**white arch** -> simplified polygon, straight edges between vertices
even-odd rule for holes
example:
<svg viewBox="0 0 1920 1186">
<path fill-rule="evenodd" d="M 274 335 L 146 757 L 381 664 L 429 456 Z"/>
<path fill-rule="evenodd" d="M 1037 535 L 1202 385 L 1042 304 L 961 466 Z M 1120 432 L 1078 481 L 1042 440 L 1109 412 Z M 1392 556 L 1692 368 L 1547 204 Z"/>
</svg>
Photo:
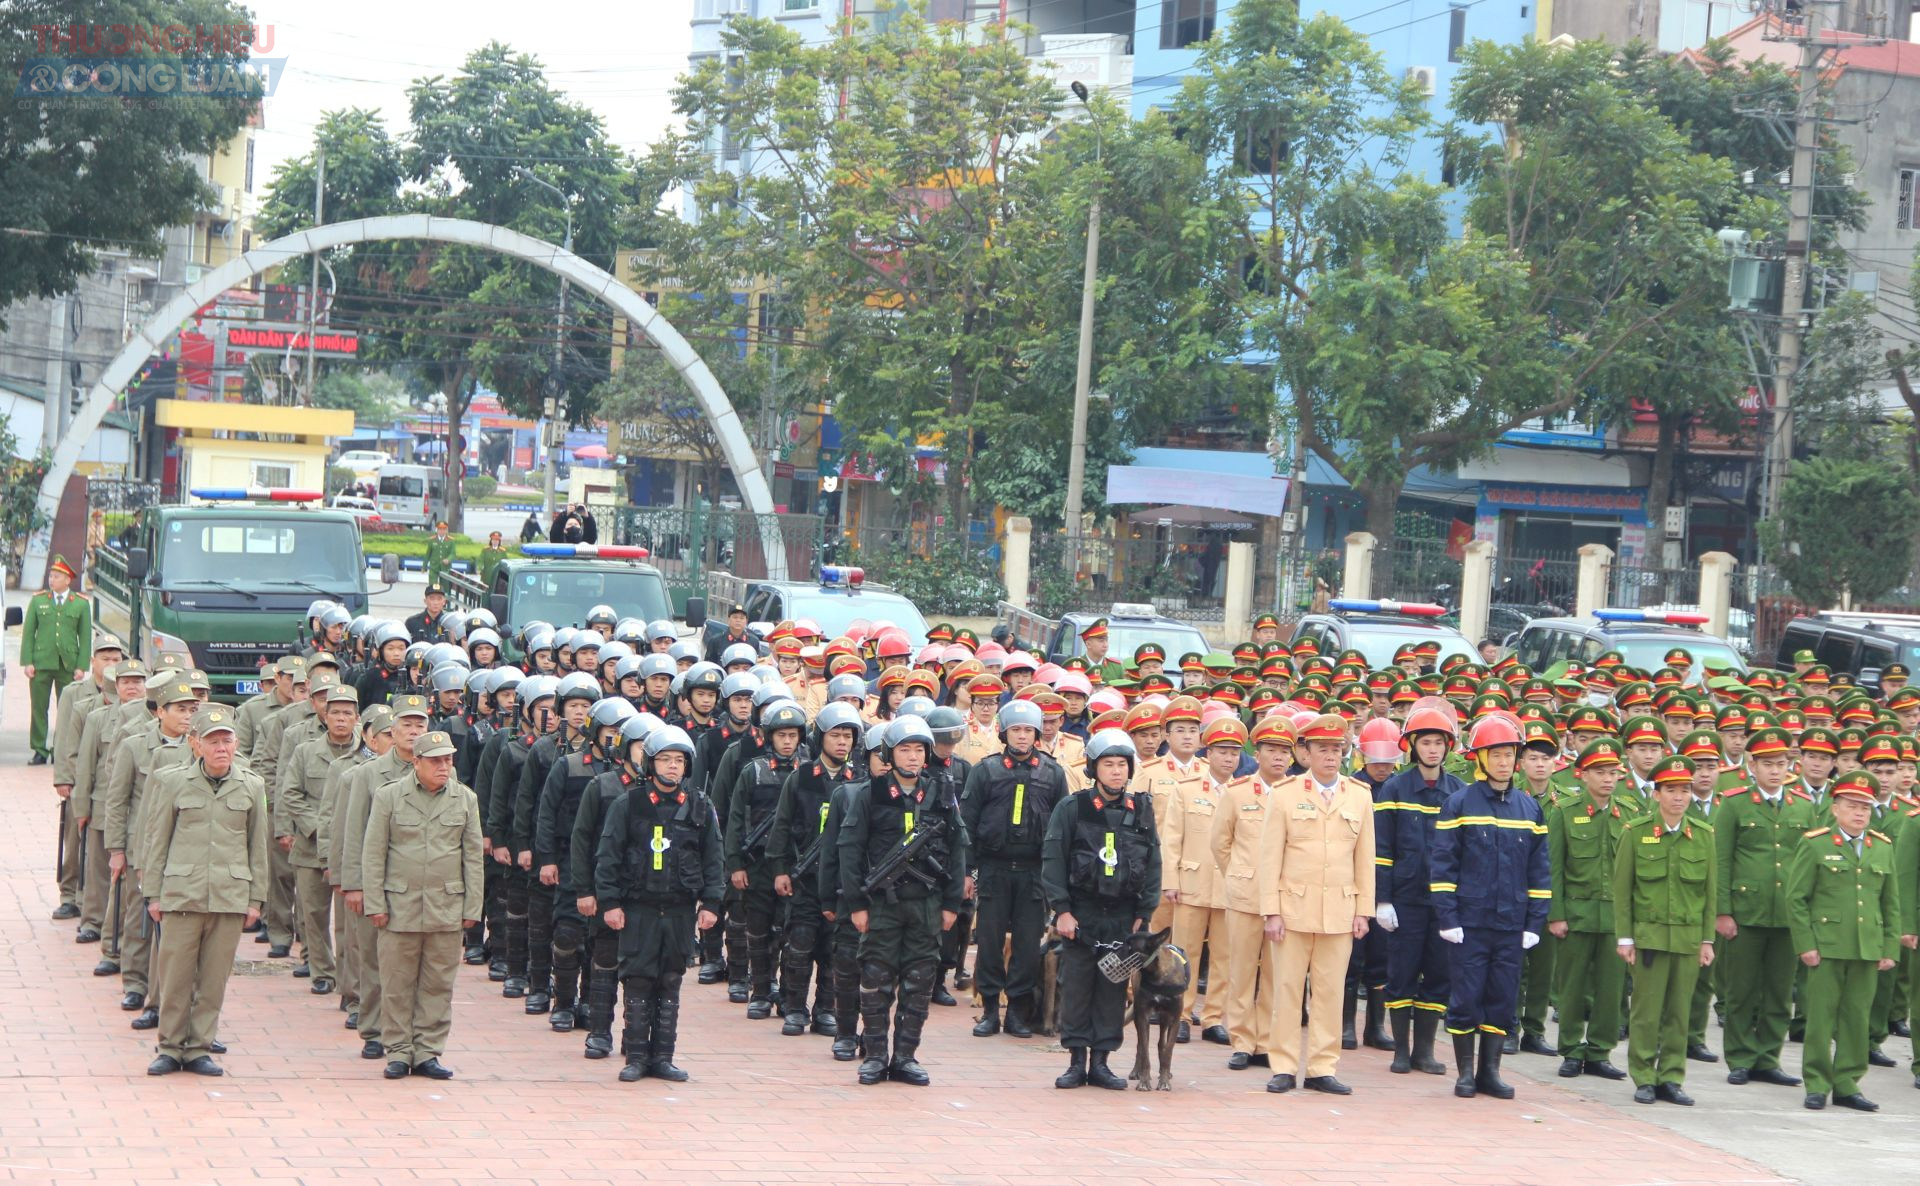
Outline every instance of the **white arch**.
<svg viewBox="0 0 1920 1186">
<path fill-rule="evenodd" d="M 548 270 L 614 307 L 642 329 L 692 390 L 707 415 L 748 509 L 764 519 L 760 534 L 769 578 L 786 579 L 786 555 L 765 476 L 739 418 L 714 376 L 691 346 L 652 305 L 609 273 L 557 245 L 502 227 L 475 221 L 415 215 L 393 215 L 336 223 L 299 231 L 256 248 L 202 276 L 157 311 L 111 361 L 57 446 L 37 499 L 38 508 L 50 524 L 83 447 L 141 365 L 171 336 L 180 324 L 219 293 L 294 258 L 338 247 L 373 241 L 426 240 L 494 250 Z M 40 588 L 49 558 L 50 532 L 43 529 L 30 537 L 21 572 L 21 588 Z"/>
</svg>

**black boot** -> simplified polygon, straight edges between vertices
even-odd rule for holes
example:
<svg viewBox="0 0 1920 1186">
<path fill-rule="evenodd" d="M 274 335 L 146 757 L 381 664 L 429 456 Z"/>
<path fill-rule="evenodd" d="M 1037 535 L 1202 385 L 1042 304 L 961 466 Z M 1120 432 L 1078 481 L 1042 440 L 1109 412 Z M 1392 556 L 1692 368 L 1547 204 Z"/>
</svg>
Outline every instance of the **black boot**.
<svg viewBox="0 0 1920 1186">
<path fill-rule="evenodd" d="M 862 964 L 859 990 L 862 1025 L 861 1039 L 864 1057 L 858 1069 L 858 1082 L 863 1085 L 875 1085 L 887 1078 L 888 1062 L 888 1039 L 891 1022 L 890 1009 L 894 997 L 896 981 L 892 970 L 876 963 Z"/>
<path fill-rule="evenodd" d="M 972 1032 L 974 1036 L 983 1037 L 996 1035 L 1001 1031 L 999 998 L 997 994 L 982 994 L 984 1013 L 973 1028 Z"/>
<path fill-rule="evenodd" d="M 1087 1083 L 1088 1050 L 1083 1047 L 1069 1049 L 1070 1061 L 1068 1070 L 1056 1078 L 1055 1083 L 1056 1088 L 1063 1089 L 1079 1088 Z"/>
<path fill-rule="evenodd" d="M 588 990 L 589 1034 L 585 1044 L 585 1058 L 602 1059 L 610 1056 L 613 1049 L 611 1031 L 618 986 L 617 967 L 602 965 L 596 962 L 591 967 Z"/>
<path fill-rule="evenodd" d="M 1470 1033 L 1452 1035 L 1458 1071 L 1453 1093 L 1460 1098 L 1473 1098 L 1478 1088 L 1475 1073 L 1475 1050 L 1476 1034 Z"/>
<path fill-rule="evenodd" d="M 748 982 L 750 965 L 748 954 L 748 938 L 744 921 L 730 917 L 726 924 L 725 944 L 729 1002 L 743 1004 L 749 1000 Z"/>
<path fill-rule="evenodd" d="M 806 1033 L 811 1017 L 807 1004 L 813 969 L 812 949 L 818 932 L 811 928 L 794 927 L 789 930 L 788 941 L 781 960 L 782 1035 L 798 1036 Z"/>
<path fill-rule="evenodd" d="M 1125 1090 L 1128 1082 L 1108 1067 L 1108 1051 L 1093 1051 L 1090 1056 L 1090 1061 L 1086 1076 L 1087 1082 L 1091 1085 L 1110 1090 Z"/>
<path fill-rule="evenodd" d="M 757 1020 L 771 1017 L 773 1010 L 773 981 L 774 977 L 772 936 L 770 932 L 755 934 L 750 931 L 747 936 L 750 986 L 747 1017 Z"/>
<path fill-rule="evenodd" d="M 1035 998 L 1027 996 L 1008 999 L 1005 1011 L 1004 1030 L 1010 1037 L 1025 1038 L 1033 1036 L 1031 1019 Z"/>
<path fill-rule="evenodd" d="M 1499 1072 L 1504 1046 L 1504 1036 L 1496 1034 L 1483 1034 L 1480 1041 L 1479 1066 L 1475 1079 L 1475 1085 L 1480 1092 L 1498 1099 L 1506 1100 L 1514 1098 L 1515 1090 L 1500 1078 Z"/>
<path fill-rule="evenodd" d="M 1394 1055 L 1389 1067 L 1391 1074 L 1410 1074 L 1412 1069 L 1410 1047 L 1410 1031 L 1412 1023 L 1412 1008 L 1393 1009 L 1391 1016 L 1392 1044 Z"/>
<path fill-rule="evenodd" d="M 1387 1013 L 1384 988 L 1370 988 L 1367 997 L 1363 1041 L 1368 1048 L 1384 1050 L 1398 1050 L 1394 1038 L 1388 1034 L 1385 1024 Z"/>
<path fill-rule="evenodd" d="M 723 955 L 722 946 L 726 928 L 724 917 L 718 925 L 700 934 L 698 946 L 700 963 L 698 973 L 698 983 L 705 985 L 721 982 L 727 978 L 727 971 Z"/>
<path fill-rule="evenodd" d="M 1432 1010 L 1414 1010 L 1413 1027 L 1413 1042 L 1411 1062 L 1414 1070 L 1433 1075 L 1445 1075 L 1446 1066 L 1435 1058 L 1435 1038 L 1442 1014 Z"/>
<path fill-rule="evenodd" d="M 662 987 L 662 991 L 653 999 L 653 1022 L 650 1042 L 647 1048 L 647 1072 L 650 1076 L 673 1082 L 686 1082 L 690 1076 L 674 1064 L 673 1059 L 677 1038 L 677 1024 L 680 1005 L 680 978 L 676 977 Z"/>
<path fill-rule="evenodd" d="M 618 1075 L 620 1082 L 636 1082 L 645 1075 L 653 1018 L 655 997 L 642 996 L 635 991 L 636 980 L 628 980 L 624 1004 L 625 1018 L 622 1045 L 627 1051 L 626 1061 Z"/>
<path fill-rule="evenodd" d="M 888 1077 L 895 1081 L 917 1086 L 927 1086 L 931 1078 L 915 1058 L 928 1014 L 934 981 L 941 974 L 937 960 L 926 960 L 914 964 L 905 969 L 901 978 L 899 1002 L 895 1018 L 895 1034 L 892 1058 L 888 1068 Z"/>
<path fill-rule="evenodd" d="M 836 1032 L 831 1054 L 836 1061 L 853 1061 L 860 1056 L 858 1033 L 862 1017 L 860 989 L 860 968 L 853 952 L 843 950 L 836 945 L 832 954 L 829 974 L 834 1003 L 833 1013 L 836 1021 Z"/>
<path fill-rule="evenodd" d="M 551 978 L 550 972 L 529 976 L 527 993 L 524 1006 L 525 1013 L 529 1015 L 545 1014 L 552 1005 Z"/>
<path fill-rule="evenodd" d="M 946 1007 L 957 1006 L 958 1001 L 947 988 L 945 982 L 946 973 L 943 968 L 936 976 L 930 997 L 931 1003 Z"/>
<path fill-rule="evenodd" d="M 579 1022 L 575 1012 L 577 1006 L 579 985 L 578 969 L 557 969 L 553 986 L 552 1007 L 549 1026 L 556 1032 L 571 1032 Z"/>
<path fill-rule="evenodd" d="M 1357 986 L 1349 981 L 1344 989 L 1342 1011 L 1342 1025 L 1341 1048 L 1346 1051 L 1358 1048 L 1358 1040 L 1355 1029 L 1355 1019 L 1357 1000 Z"/>
</svg>

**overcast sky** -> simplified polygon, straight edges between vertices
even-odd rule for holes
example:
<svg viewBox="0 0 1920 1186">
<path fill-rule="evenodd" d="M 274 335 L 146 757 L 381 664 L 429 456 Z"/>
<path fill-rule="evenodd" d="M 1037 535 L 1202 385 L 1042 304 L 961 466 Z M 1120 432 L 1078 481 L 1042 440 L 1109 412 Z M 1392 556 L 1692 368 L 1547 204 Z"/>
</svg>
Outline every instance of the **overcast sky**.
<svg viewBox="0 0 1920 1186">
<path fill-rule="evenodd" d="M 674 121 L 668 91 L 686 66 L 691 0 L 642 0 L 625 4 L 596 0 L 335 0 L 321 6 L 309 0 L 250 0 L 257 24 L 273 28 L 274 43 L 263 56 L 287 61 L 286 73 L 266 106 L 264 133 L 258 137 L 255 190 L 264 193 L 279 162 L 308 152 L 314 130 L 323 112 L 354 106 L 380 109 L 395 132 L 407 127 L 405 91 L 417 77 L 455 73 L 469 52 L 495 39 L 541 60 L 554 87 L 599 113 L 614 144 L 634 152 L 652 142 Z"/>
</svg>

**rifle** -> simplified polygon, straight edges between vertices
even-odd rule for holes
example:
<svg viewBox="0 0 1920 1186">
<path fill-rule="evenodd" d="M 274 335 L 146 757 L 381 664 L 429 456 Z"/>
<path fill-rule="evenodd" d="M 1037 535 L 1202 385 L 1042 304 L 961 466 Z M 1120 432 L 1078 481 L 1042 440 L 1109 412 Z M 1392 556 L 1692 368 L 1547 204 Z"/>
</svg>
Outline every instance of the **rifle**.
<svg viewBox="0 0 1920 1186">
<path fill-rule="evenodd" d="M 752 863 L 764 858 L 765 854 L 765 842 L 777 816 L 777 810 L 769 810 L 757 825 L 751 828 L 743 839 L 741 848 L 742 856 Z"/>
<path fill-rule="evenodd" d="M 70 810 L 70 798 L 61 798 L 59 804 L 59 824 L 56 843 L 57 880 L 64 884 L 66 871 L 67 852 L 65 842 L 69 828 Z"/>
<path fill-rule="evenodd" d="M 123 927 L 121 902 L 122 884 L 122 875 L 117 873 L 112 876 L 110 900 L 110 911 L 113 924 L 112 946 L 114 957 L 119 958 Z"/>
<path fill-rule="evenodd" d="M 824 840 L 824 832 L 818 834 L 812 843 L 801 855 L 791 870 L 790 877 L 796 882 L 812 874 L 819 864 Z"/>
<path fill-rule="evenodd" d="M 947 874 L 937 860 L 927 859 L 931 872 L 921 869 L 916 861 L 934 841 L 944 835 L 947 826 L 945 820 L 937 818 L 917 830 L 900 845 L 893 848 L 868 872 L 861 889 L 870 898 L 883 893 L 889 902 L 897 902 L 897 886 L 909 876 L 929 889 L 937 889 Z"/>
</svg>

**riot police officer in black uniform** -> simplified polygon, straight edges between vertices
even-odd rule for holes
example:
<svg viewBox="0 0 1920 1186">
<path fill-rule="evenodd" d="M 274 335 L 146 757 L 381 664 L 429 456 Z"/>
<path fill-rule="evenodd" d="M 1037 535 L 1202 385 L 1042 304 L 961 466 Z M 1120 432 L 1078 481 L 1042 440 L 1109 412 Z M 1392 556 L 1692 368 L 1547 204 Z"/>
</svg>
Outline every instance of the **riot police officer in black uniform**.
<svg viewBox="0 0 1920 1186">
<path fill-rule="evenodd" d="M 752 733 L 753 693 L 761 686 L 757 678 L 745 672 L 723 676 L 719 697 L 721 713 L 716 722 L 697 739 L 694 772 L 697 788 L 712 801 L 712 777 L 725 751 Z M 720 924 L 701 935 L 701 962 L 697 983 L 710 984 L 732 979 L 733 971 L 727 964 L 730 959 L 744 956 L 744 930 L 740 933 L 734 950 L 723 951 L 723 938 L 729 939 L 737 926 L 729 926 L 727 904 L 723 902 L 718 909 Z M 744 965 L 738 970 L 743 990 L 746 971 Z"/>
<path fill-rule="evenodd" d="M 585 924 L 585 939 L 578 960 L 587 970 L 587 984 L 576 1000 L 563 1000 L 559 994 L 565 978 L 556 978 L 556 994 L 549 1027 L 564 1034 L 580 1026 L 589 1030 L 589 1058 L 610 1044 L 613 1007 L 618 994 L 618 939 L 603 923 L 595 891 L 599 841 L 610 805 L 636 781 L 626 756 L 662 723 L 656 718 L 634 712 L 621 720 L 619 737 L 608 750 L 602 773 L 585 786 L 575 812 L 568 867 L 561 870 L 561 894 L 569 897 Z M 556 925 L 556 957 L 561 942 Z"/>
<path fill-rule="evenodd" d="M 558 881 L 556 869 L 551 880 L 543 879 L 534 861 L 539 804 L 550 773 L 564 759 L 587 745 L 588 713 L 599 697 L 598 681 L 589 674 L 576 672 L 561 679 L 556 694 L 559 724 L 531 746 L 522 765 L 514 801 L 512 834 L 516 843 L 526 845 L 515 853 L 516 865 L 529 874 L 527 919 L 528 973 L 518 992 L 511 977 L 503 987 L 503 996 L 527 996 L 527 1013 L 545 1013 L 550 1001 L 553 908 Z"/>
<path fill-rule="evenodd" d="M 675 1082 L 685 1081 L 689 1075 L 674 1064 L 681 986 L 693 948 L 693 934 L 716 926 L 714 907 L 722 893 L 721 842 L 714 810 L 704 796 L 684 785 L 695 752 L 691 739 L 678 727 L 663 726 L 628 744 L 625 776 L 632 780 L 625 794 L 610 802 L 596 857 L 594 891 L 605 925 L 618 936 L 619 969 L 626 997 L 623 1043 L 628 1055 L 618 1078 L 628 1083 L 649 1075 Z"/>
<path fill-rule="evenodd" d="M 1092 787 L 1068 796 L 1051 815 L 1045 841 L 1041 876 L 1048 905 L 1055 911 L 1055 927 L 1066 942 L 1060 957 L 1060 1038 L 1070 1054 L 1070 1068 L 1056 1080 L 1056 1087 L 1071 1088 L 1089 1084 L 1124 1091 L 1127 1081 L 1107 1068 L 1107 1057 L 1121 1045 L 1128 985 L 1111 981 L 1098 967 L 1099 945 L 1114 944 L 1147 924 L 1162 894 L 1160 849 L 1150 801 L 1127 791 L 1138 760 L 1132 740 L 1118 729 L 1102 729 L 1087 742 L 1086 763 Z"/>
<path fill-rule="evenodd" d="M 835 1061 L 851 1061 L 861 1057 L 860 1022 L 860 933 L 852 924 L 844 907 L 839 868 L 839 832 L 853 797 L 864 793 L 867 783 L 890 772 L 885 737 L 890 721 L 881 721 L 866 726 L 856 764 L 860 772 L 853 780 L 832 788 L 821 839 L 821 854 L 815 881 L 824 917 L 831 925 L 830 958 L 835 1037 L 831 1053 Z"/>
<path fill-rule="evenodd" d="M 490 862 L 501 870 L 504 945 L 491 964 L 488 978 L 503 983 L 503 996 L 525 996 L 528 958 L 529 872 L 519 867 L 517 853 L 531 850 L 531 836 L 516 836 L 514 808 L 522 769 L 532 747 L 556 726 L 554 699 L 559 681 L 551 676 L 531 676 L 521 684 L 515 725 L 495 737 L 500 743 L 490 767 L 484 754 L 481 765 L 488 788 L 483 797 L 482 831 L 491 847 Z"/>
<path fill-rule="evenodd" d="M 949 706 L 934 707 L 923 714 L 934 737 L 934 751 L 928 762 L 928 776 L 945 778 L 956 798 L 964 788 L 974 766 L 954 751 L 967 733 L 966 721 L 959 711 Z M 942 937 L 941 967 L 932 998 L 934 1005 L 955 1006 L 959 1002 L 946 988 L 946 977 L 949 972 L 955 973 L 954 988 L 963 989 L 969 985 L 965 968 L 965 956 L 969 945 L 977 904 L 977 888 L 970 887 L 963 901 L 961 912 L 954 925 Z"/>
<path fill-rule="evenodd" d="M 888 725 L 884 743 L 892 770 L 852 794 L 838 838 L 842 903 L 859 935 L 864 1055 L 857 1078 L 865 1086 L 889 1079 L 923 1087 L 931 1080 L 916 1058 L 939 964 L 940 934 L 954 923 L 963 896 L 968 844 L 957 806 L 944 780 L 923 777 L 933 742 L 931 731 L 920 717 L 899 717 Z M 920 830 L 933 830 L 898 882 L 884 892 L 869 886 L 869 879 L 900 848 L 912 846 Z M 894 1043 L 889 1060 L 886 1040 L 895 1000 Z"/>
<path fill-rule="evenodd" d="M 583 889 L 573 881 L 572 845 L 578 808 L 588 786 L 613 766 L 619 749 L 621 724 L 634 713 L 628 702 L 616 697 L 597 700 L 589 710 L 586 731 L 588 743 L 553 764 L 541 793 L 535 829 L 534 863 L 540 885 L 552 891 L 551 996 L 542 982 L 532 981 L 525 1009 L 530 1015 L 545 1012 L 557 1000 L 572 1013 L 579 998 L 583 951 L 587 941 L 587 922 L 576 906 Z M 605 1058 L 611 1053 L 611 1017 L 613 1005 L 610 982 L 606 999 L 588 998 L 589 1030 L 585 1053 L 588 1058 Z"/>
<path fill-rule="evenodd" d="M 783 1036 L 803 1035 L 809 1025 L 808 986 L 818 972 L 818 989 L 811 1024 L 814 1032 L 835 1037 L 839 1016 L 831 1007 L 832 991 L 829 971 L 831 927 L 824 914 L 815 871 L 821 858 L 829 806 L 835 787 L 859 778 L 852 764 L 861 722 L 857 709 L 844 703 L 824 706 L 815 721 L 808 749 L 813 753 L 786 780 L 768 841 L 767 864 L 773 875 L 775 892 L 788 902 L 788 914 L 781 976 Z"/>
<path fill-rule="evenodd" d="M 1047 918 L 1040 892 L 1042 843 L 1051 813 L 1067 793 L 1062 771 L 1035 747 L 1042 725 L 1041 709 L 1031 701 L 1016 700 L 1000 707 L 997 724 L 1003 751 L 976 764 L 961 795 L 961 807 L 977 868 L 979 954 L 976 958 L 975 978 L 985 1011 L 972 1033 L 985 1038 L 1001 1031 L 1000 1004 L 1003 992 L 1007 998 L 1006 1029 L 1014 1037 L 1031 1037 L 1031 1004 L 1038 990 L 1039 949 Z M 1006 964 L 1004 946 L 1010 935 L 1013 954 L 1011 969 Z"/>
<path fill-rule="evenodd" d="M 731 886 L 738 898 L 746 931 L 750 987 L 746 1016 L 751 1019 L 765 1019 L 772 1014 L 773 930 L 778 903 L 768 845 L 785 784 L 804 756 L 801 744 L 808 726 L 805 711 L 796 703 L 785 701 L 766 706 L 760 717 L 759 732 L 763 740 L 764 752 L 742 766 L 729 796 L 725 825 L 725 862 Z"/>
</svg>

